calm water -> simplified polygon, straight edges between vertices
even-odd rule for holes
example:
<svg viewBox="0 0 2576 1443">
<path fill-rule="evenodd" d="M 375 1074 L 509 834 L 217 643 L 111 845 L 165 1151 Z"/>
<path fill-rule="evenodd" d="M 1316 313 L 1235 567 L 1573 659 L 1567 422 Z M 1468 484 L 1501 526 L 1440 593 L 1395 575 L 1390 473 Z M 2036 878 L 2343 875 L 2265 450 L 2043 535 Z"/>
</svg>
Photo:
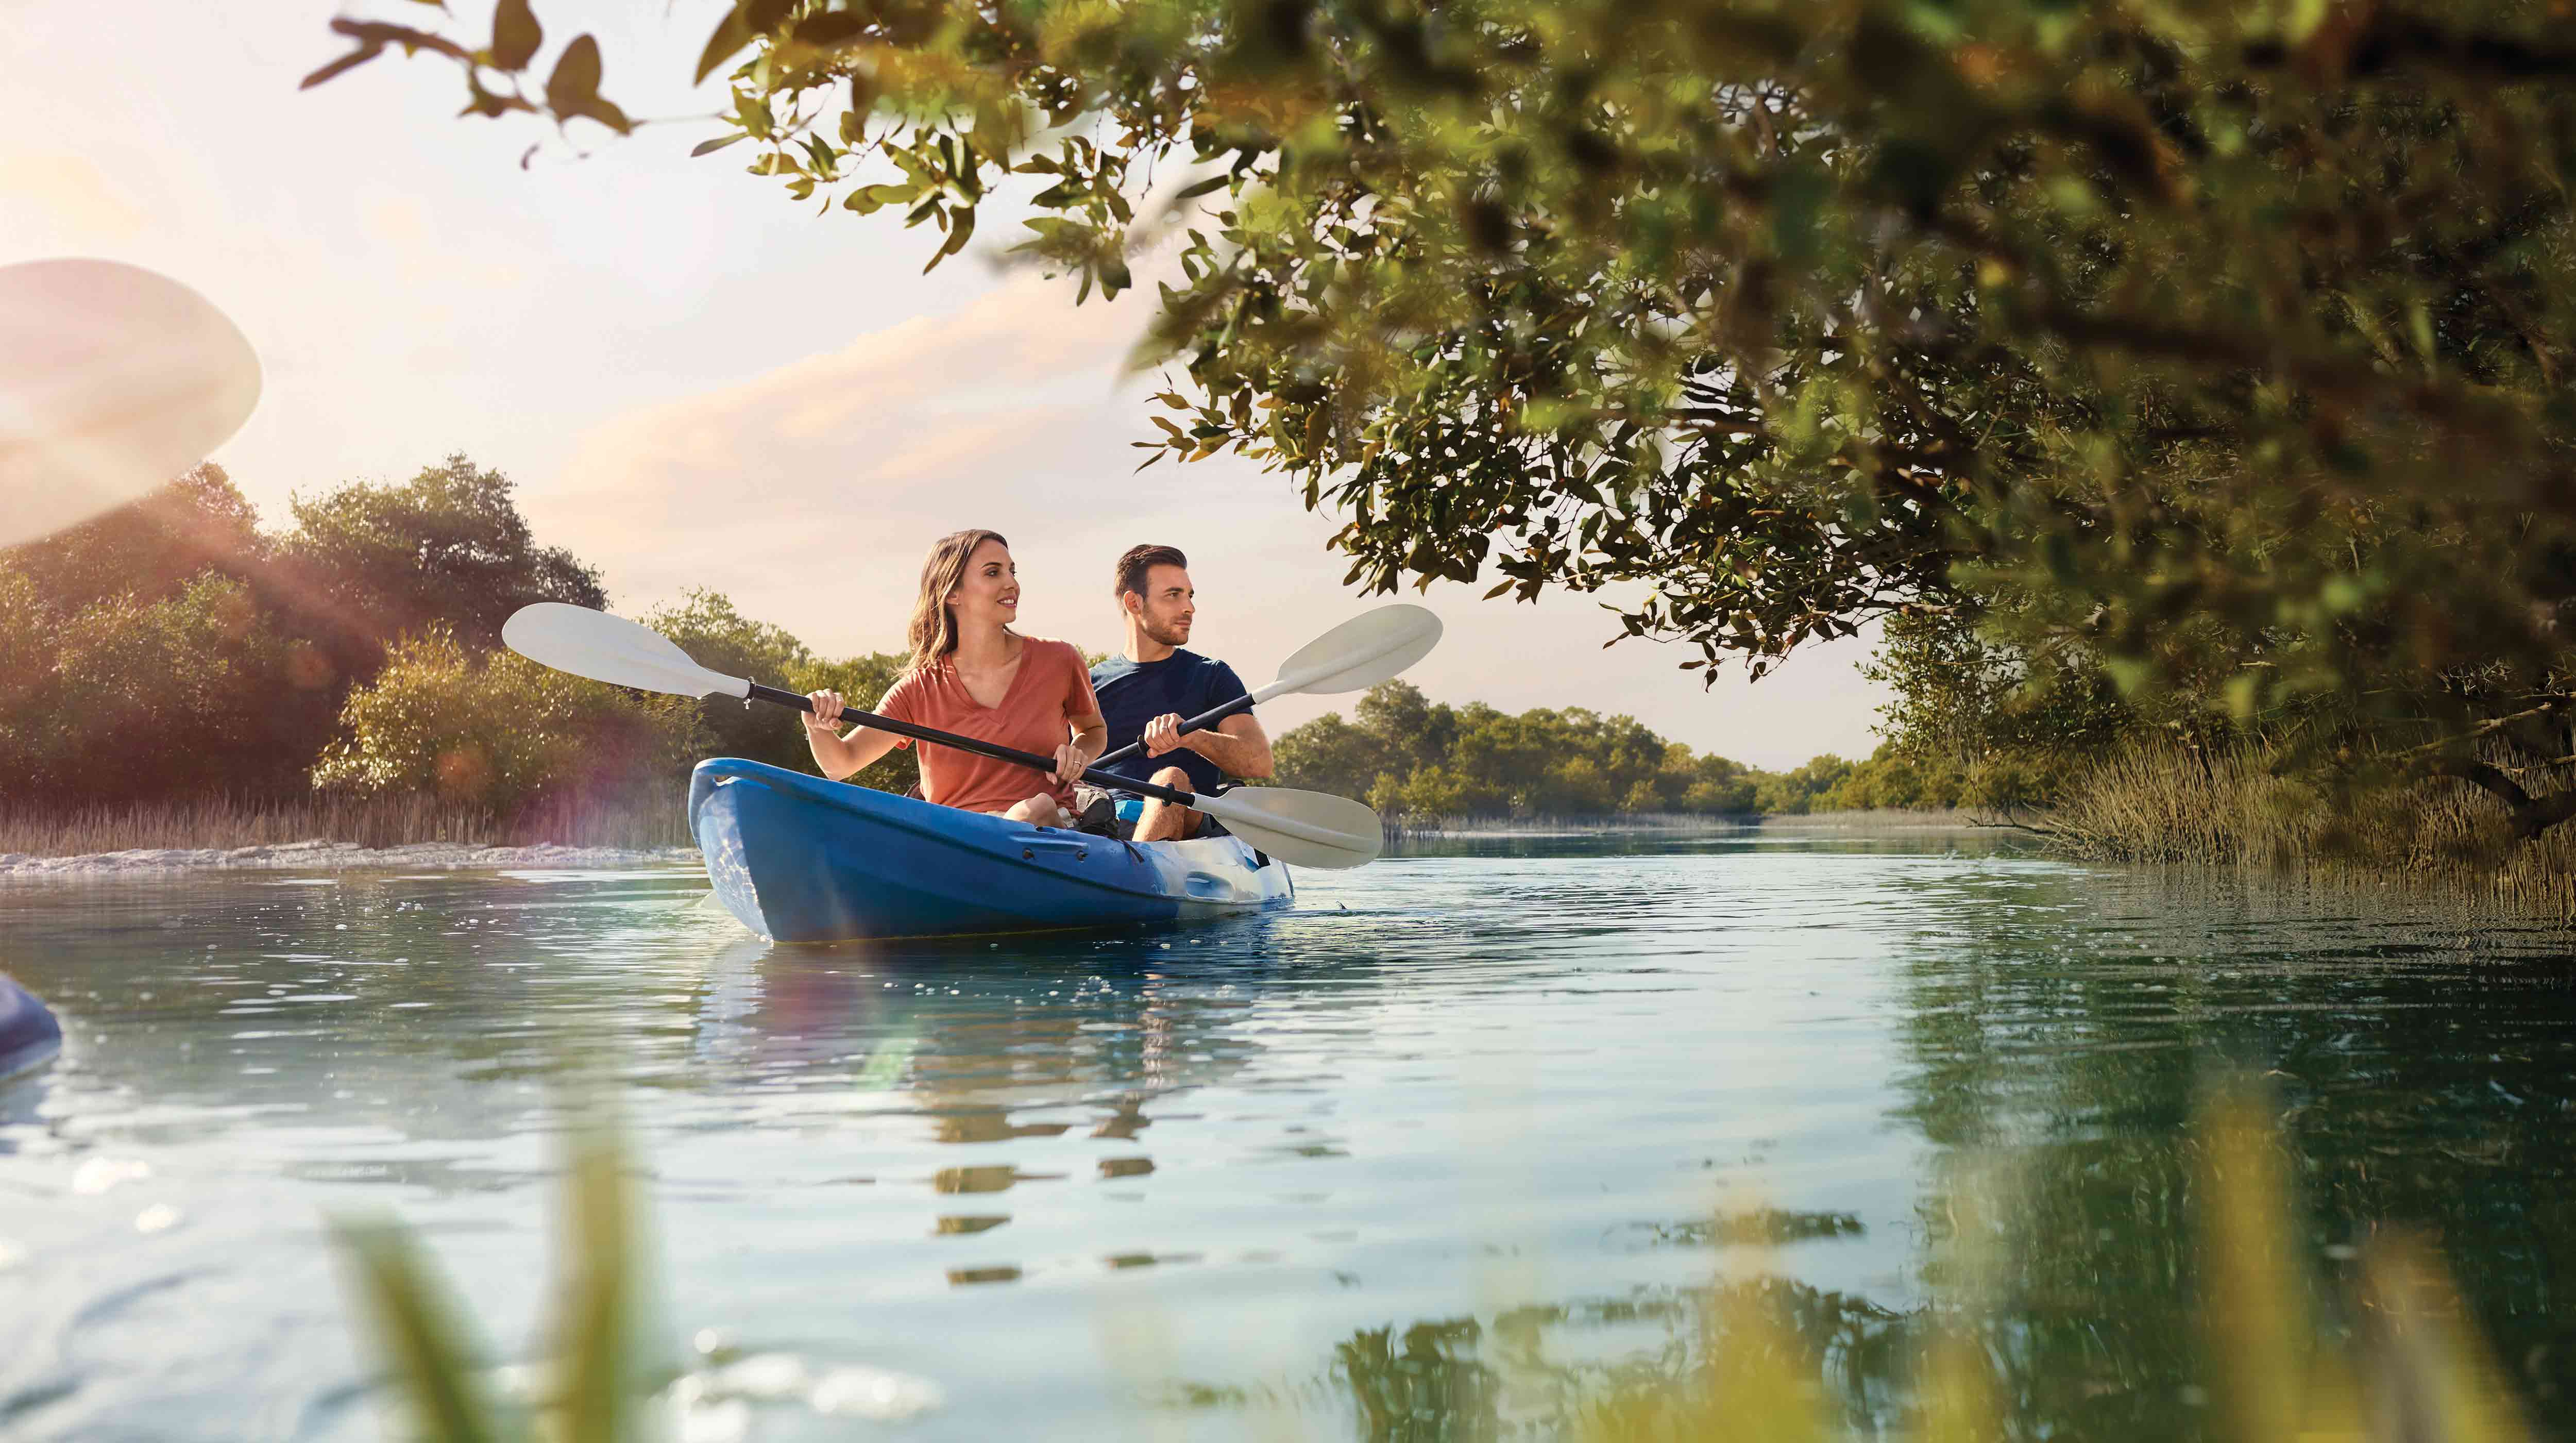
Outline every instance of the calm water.
<svg viewBox="0 0 2576 1443">
<path fill-rule="evenodd" d="M 327 1214 L 390 1209 L 422 1232 L 501 1356 L 523 1359 L 543 1320 L 560 1072 L 608 1068 L 650 1186 L 673 1357 L 769 1355 L 706 1384 L 698 1438 L 864 1437 L 877 1425 L 819 1416 L 791 1383 L 840 1375 L 842 1394 L 925 1404 L 906 1437 L 1282 1437 L 1413 1439 L 1539 1432 L 1609 1376 L 1685 1368 L 1711 1281 L 1764 1267 L 1824 1356 L 1828 1396 L 1865 1428 L 1899 1422 L 1908 1327 L 1940 1259 L 1950 1179 L 1972 1162 L 2012 1178 L 1989 1341 L 2045 1436 L 2148 1440 L 2197 1433 L 2184 1121 L 2213 1059 L 2272 1074 L 2303 1169 L 2308 1259 L 2327 1278 L 2374 1219 L 2432 1232 L 2552 1436 L 2576 1437 L 2576 1402 L 2551 1381 L 2576 1372 L 2576 995 L 2561 982 L 2568 938 L 2413 911 L 1909 844 L 1733 841 L 1581 847 L 1505 843 L 1303 877 L 1297 911 L 1195 929 L 965 945 L 766 949 L 710 908 L 688 872 L 224 877 L 0 890 L 0 963 L 58 1008 L 71 1042 L 53 1068 L 0 1088 L 0 1434 L 27 1439 L 376 1437 L 384 1420 L 321 1230 Z"/>
</svg>

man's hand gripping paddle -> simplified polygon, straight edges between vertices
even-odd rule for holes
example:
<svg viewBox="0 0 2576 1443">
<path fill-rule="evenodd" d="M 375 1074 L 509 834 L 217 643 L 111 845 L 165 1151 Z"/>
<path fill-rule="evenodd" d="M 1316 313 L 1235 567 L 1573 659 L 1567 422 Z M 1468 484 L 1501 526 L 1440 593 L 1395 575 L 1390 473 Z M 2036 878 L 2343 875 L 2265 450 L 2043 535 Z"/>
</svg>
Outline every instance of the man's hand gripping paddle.
<svg viewBox="0 0 2576 1443">
<path fill-rule="evenodd" d="M 1181 723 L 1182 734 L 1212 727 L 1232 716 L 1277 697 L 1298 694 L 1328 695 L 1363 690 L 1394 678 L 1427 655 L 1442 637 L 1442 623 L 1436 615 L 1421 606 L 1400 603 L 1382 606 L 1335 627 L 1291 656 L 1280 668 L 1275 682 Z M 1103 756 L 1094 767 L 1125 761 L 1144 752 L 1141 740 Z M 1121 782 L 1123 788 L 1135 790 L 1133 783 Z"/>
</svg>

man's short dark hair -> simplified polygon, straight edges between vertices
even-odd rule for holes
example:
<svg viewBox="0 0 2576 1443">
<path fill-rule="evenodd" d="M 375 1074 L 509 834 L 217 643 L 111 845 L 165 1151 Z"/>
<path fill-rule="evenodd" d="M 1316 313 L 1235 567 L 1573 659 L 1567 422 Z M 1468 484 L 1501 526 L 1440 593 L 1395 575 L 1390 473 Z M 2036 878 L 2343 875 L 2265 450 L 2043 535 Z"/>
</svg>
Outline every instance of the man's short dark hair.
<svg viewBox="0 0 2576 1443">
<path fill-rule="evenodd" d="M 1119 558 L 1116 569 L 1114 597 L 1132 592 L 1144 596 L 1151 567 L 1158 565 L 1171 565 L 1185 570 L 1188 564 L 1182 552 L 1174 546 L 1149 544 L 1132 547 Z"/>
</svg>

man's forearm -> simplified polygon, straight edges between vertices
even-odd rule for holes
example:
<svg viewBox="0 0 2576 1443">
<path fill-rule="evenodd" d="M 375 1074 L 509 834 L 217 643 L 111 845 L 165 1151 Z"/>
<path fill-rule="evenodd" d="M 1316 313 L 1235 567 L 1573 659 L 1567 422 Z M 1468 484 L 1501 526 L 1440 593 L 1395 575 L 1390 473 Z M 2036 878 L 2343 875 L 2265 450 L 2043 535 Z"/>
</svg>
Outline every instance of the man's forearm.
<svg viewBox="0 0 2576 1443">
<path fill-rule="evenodd" d="M 1250 779 L 1267 778 L 1273 770 L 1272 750 L 1266 735 L 1239 736 L 1213 728 L 1185 734 L 1183 745 L 1209 759 L 1227 776 Z"/>
</svg>

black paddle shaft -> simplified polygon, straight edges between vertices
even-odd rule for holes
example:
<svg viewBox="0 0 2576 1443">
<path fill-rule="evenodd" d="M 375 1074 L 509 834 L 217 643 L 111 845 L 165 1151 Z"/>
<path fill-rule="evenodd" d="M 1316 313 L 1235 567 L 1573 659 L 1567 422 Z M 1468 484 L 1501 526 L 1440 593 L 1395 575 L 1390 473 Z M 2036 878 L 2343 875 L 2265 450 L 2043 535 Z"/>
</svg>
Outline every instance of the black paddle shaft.
<svg viewBox="0 0 2576 1443">
<path fill-rule="evenodd" d="M 1249 693 L 1181 723 L 1179 731 L 1185 733 L 1206 729 L 1238 713 L 1249 711 L 1255 704 L 1254 699 Z M 1103 767 L 1141 755 L 1145 744 L 1141 740 L 1107 754 L 1093 764 L 1097 767 Z"/>
<path fill-rule="evenodd" d="M 1051 773 L 1056 765 L 1055 758 L 909 723 L 846 707 L 839 718 L 919 741 L 938 744 Z M 1193 793 L 1098 772 L 1098 763 L 1085 770 L 1081 780 L 1132 792 L 1186 807 L 1198 804 Z M 814 704 L 808 696 L 756 683 L 749 683 L 749 697 L 812 714 Z"/>
</svg>

